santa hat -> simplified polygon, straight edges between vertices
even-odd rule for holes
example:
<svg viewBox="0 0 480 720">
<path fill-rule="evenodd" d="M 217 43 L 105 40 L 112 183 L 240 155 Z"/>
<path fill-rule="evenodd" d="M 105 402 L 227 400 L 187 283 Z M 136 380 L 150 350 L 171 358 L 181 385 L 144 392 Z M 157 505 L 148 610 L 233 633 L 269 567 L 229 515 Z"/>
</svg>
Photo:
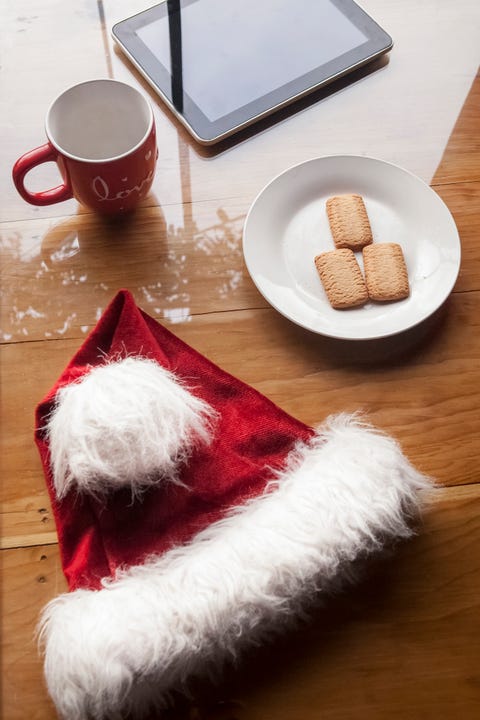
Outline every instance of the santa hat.
<svg viewBox="0 0 480 720">
<path fill-rule="evenodd" d="M 235 656 L 248 643 L 262 641 L 273 629 L 277 631 L 313 597 L 344 576 L 356 559 L 381 547 L 385 541 L 410 535 L 409 522 L 430 482 L 412 467 L 395 441 L 352 416 L 336 415 L 315 430 L 294 419 L 252 388 L 217 367 L 137 308 L 129 292 L 120 291 L 36 412 L 36 436 L 57 525 L 63 568 L 71 590 L 50 602 L 41 619 L 47 686 L 61 716 L 69 720 L 141 715 L 152 705 L 161 706 L 170 690 L 184 687 L 188 678 Z"/>
</svg>

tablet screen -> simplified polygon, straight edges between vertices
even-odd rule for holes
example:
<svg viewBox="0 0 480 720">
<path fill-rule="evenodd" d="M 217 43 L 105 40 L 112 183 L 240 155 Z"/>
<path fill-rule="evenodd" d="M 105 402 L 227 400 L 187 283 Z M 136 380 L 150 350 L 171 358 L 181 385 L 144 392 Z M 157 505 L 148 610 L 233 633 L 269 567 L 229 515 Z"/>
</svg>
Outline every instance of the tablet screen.
<svg viewBox="0 0 480 720">
<path fill-rule="evenodd" d="M 114 26 L 113 37 L 178 117 L 200 142 L 211 143 L 222 138 L 374 58 L 391 48 L 391 38 L 352 0 L 167 0 Z"/>
<path fill-rule="evenodd" d="M 358 28 L 329 0 L 255 0 L 243 0 L 236 4 L 226 0 L 198 0 L 182 8 L 181 26 L 183 79 L 183 90 L 212 122 L 284 85 L 366 42 L 368 37 Z M 168 14 L 137 30 L 137 35 L 168 71 L 172 74 Z"/>
</svg>

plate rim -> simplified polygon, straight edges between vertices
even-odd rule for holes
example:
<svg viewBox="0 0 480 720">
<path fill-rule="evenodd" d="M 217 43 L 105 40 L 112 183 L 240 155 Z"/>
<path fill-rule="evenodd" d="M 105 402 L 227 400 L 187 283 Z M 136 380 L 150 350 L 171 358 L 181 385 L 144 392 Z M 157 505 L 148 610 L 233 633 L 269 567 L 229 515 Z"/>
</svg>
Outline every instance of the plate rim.
<svg viewBox="0 0 480 720">
<path fill-rule="evenodd" d="M 242 237 L 242 248 L 245 264 L 251 279 L 257 289 L 268 303 L 272 307 L 280 314 L 294 324 L 316 334 L 340 340 L 365 341 L 391 337 L 410 330 L 428 319 L 443 305 L 450 295 L 458 278 L 461 266 L 462 254 L 461 240 L 455 220 L 448 206 L 441 196 L 424 180 L 414 173 L 400 165 L 374 156 L 353 154 L 338 153 L 312 157 L 294 164 L 279 172 L 266 183 L 255 196 L 248 209 L 243 226 Z M 409 176 L 436 197 L 436 201 L 443 206 L 450 220 L 454 234 L 452 240 L 455 244 L 458 254 L 458 258 L 451 282 L 447 290 L 440 301 L 433 310 L 409 323 L 404 327 L 390 331 L 370 332 L 363 335 L 353 336 L 343 333 L 333 333 L 326 330 L 316 328 L 293 318 L 268 298 L 255 278 L 255 273 L 252 269 L 247 257 L 246 246 L 246 238 L 249 221 L 259 201 L 271 185 L 278 182 L 280 178 L 297 168 L 321 161 L 343 159 L 348 160 L 372 162 L 392 168 Z"/>
</svg>

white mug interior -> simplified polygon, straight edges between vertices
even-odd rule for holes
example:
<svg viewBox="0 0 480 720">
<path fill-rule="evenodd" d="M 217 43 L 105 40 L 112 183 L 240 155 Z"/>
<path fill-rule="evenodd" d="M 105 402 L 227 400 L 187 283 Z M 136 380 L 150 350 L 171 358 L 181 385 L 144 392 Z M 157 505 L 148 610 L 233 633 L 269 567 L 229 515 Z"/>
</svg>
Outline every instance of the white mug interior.
<svg viewBox="0 0 480 720">
<path fill-rule="evenodd" d="M 105 161 L 118 158 L 131 152 L 147 138 L 151 130 L 153 122 L 153 114 L 150 104 L 136 89 L 124 83 L 108 79 L 88 81 L 69 88 L 52 103 L 46 118 L 46 133 L 49 140 L 63 155 L 85 161 Z"/>
</svg>

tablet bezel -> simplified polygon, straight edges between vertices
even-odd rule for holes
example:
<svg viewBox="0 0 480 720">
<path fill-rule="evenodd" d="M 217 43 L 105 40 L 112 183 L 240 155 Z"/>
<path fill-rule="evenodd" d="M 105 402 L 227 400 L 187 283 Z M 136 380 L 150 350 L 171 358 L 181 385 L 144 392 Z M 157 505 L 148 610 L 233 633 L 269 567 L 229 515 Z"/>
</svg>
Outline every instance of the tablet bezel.
<svg viewBox="0 0 480 720">
<path fill-rule="evenodd" d="M 158 4 L 115 24 L 112 29 L 112 36 L 126 55 L 151 85 L 174 114 L 198 142 L 204 145 L 214 144 L 259 120 L 375 59 L 390 50 L 393 45 L 392 38 L 361 8 L 352 0 L 331 0 L 340 11 L 368 38 L 366 42 L 284 85 L 214 121 L 209 120 L 186 92 L 182 92 L 181 108 L 172 101 L 171 75 L 144 43 L 137 34 L 138 29 L 167 15 L 167 0 Z M 202 0 L 183 0 L 183 5 L 187 5 Z"/>
</svg>

